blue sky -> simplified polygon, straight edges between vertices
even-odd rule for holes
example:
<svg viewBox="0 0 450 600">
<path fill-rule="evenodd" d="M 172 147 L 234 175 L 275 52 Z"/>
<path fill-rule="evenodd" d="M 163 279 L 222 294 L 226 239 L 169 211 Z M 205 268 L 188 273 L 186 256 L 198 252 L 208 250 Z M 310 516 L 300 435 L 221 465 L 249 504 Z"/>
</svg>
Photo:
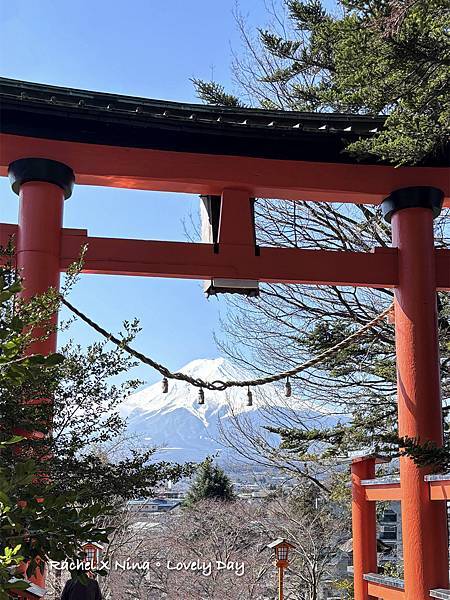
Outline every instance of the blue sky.
<svg viewBox="0 0 450 600">
<path fill-rule="evenodd" d="M 1 2 L 0 35 L 0 70 L 2 76 L 57 85 L 180 101 L 197 101 L 189 78 L 215 79 L 230 87 L 232 51 L 240 48 L 239 36 L 233 15 L 235 0 L 129 0 L 125 3 L 106 0 L 15 0 L 11 2 Z M 219 312 L 224 303 L 215 299 L 207 301 L 203 295 L 200 282 L 111 276 L 84 276 L 70 297 L 74 303 L 108 328 L 118 330 L 123 319 L 140 318 L 143 329 L 135 346 L 175 370 L 194 358 L 218 356 L 212 333 L 219 328 Z M 150 239 L 185 240 L 184 223 L 197 214 L 198 199 L 192 196 L 77 186 L 71 199 L 66 202 L 64 223 L 66 227 L 88 228 L 90 235 Z M 17 198 L 10 190 L 7 180 L 2 178 L 0 182 L 0 222 L 17 222 Z M 239 0 L 239 9 L 251 24 L 264 25 L 268 18 L 263 0 Z M 85 326 L 76 324 L 70 331 L 70 336 L 84 344 L 96 337 Z M 159 377 L 142 366 L 136 375 L 151 383 Z"/>
</svg>

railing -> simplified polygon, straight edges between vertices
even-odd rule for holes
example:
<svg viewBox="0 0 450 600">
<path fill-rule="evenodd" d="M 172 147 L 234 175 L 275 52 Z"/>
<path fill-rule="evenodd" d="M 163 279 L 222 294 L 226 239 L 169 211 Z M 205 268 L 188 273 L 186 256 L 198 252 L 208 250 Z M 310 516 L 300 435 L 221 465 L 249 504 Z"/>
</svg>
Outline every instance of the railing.
<svg viewBox="0 0 450 600">
<path fill-rule="evenodd" d="M 374 573 L 369 573 L 364 575 L 364 579 L 368 584 L 368 595 L 385 600 L 399 600 L 404 598 L 404 583 L 402 579 L 387 576 Z"/>
<path fill-rule="evenodd" d="M 364 579 L 368 585 L 368 591 L 369 595 L 385 600 L 399 600 L 404 598 L 404 583 L 402 579 L 373 573 L 364 574 Z M 430 590 L 430 597 L 440 600 L 450 600 L 450 590 L 440 589 Z"/>
<path fill-rule="evenodd" d="M 351 457 L 352 467 L 352 486 L 353 550 L 355 600 L 367 600 L 375 598 L 385 600 L 400 600 L 406 598 L 404 580 L 377 573 L 376 524 L 375 501 L 402 501 L 401 481 L 399 475 L 390 475 L 376 478 L 375 473 L 375 464 L 389 461 L 375 455 L 357 457 Z M 428 475 L 423 478 L 431 501 L 450 501 L 450 473 L 435 475 Z M 430 589 L 425 598 L 435 598 L 441 600 L 450 600 L 450 590 L 438 588 L 435 581 L 436 589 Z"/>
<path fill-rule="evenodd" d="M 401 497 L 400 486 L 400 478 L 397 476 L 387 476 L 378 478 L 361 480 L 361 484 L 365 489 L 365 496 L 367 501 L 400 501 Z M 450 501 L 450 473 L 434 475 L 425 476 L 425 481 L 429 483 L 430 496 L 431 500 L 446 500 Z"/>
<path fill-rule="evenodd" d="M 440 589 L 430 590 L 430 595 L 432 598 L 436 598 L 442 600 L 450 600 L 450 590 Z"/>
</svg>

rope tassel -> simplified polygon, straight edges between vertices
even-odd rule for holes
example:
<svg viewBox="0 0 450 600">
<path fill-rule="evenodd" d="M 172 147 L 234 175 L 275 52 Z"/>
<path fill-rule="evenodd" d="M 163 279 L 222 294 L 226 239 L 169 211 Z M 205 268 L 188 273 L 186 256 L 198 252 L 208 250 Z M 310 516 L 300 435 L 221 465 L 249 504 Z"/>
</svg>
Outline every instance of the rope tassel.
<svg viewBox="0 0 450 600">
<path fill-rule="evenodd" d="M 205 398 L 204 391 L 202 387 L 200 387 L 198 394 L 198 404 L 200 405 L 204 405 L 205 403 Z"/>
<path fill-rule="evenodd" d="M 287 397 L 291 397 L 292 393 L 292 387 L 289 378 L 289 376 L 286 381 L 285 388 L 285 396 Z"/>
</svg>

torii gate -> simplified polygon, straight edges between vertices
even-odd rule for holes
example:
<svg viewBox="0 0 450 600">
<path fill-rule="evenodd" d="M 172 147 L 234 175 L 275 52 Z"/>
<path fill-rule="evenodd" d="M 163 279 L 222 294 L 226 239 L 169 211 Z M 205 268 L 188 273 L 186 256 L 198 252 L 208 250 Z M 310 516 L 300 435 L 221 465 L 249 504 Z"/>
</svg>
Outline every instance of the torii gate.
<svg viewBox="0 0 450 600">
<path fill-rule="evenodd" d="M 83 271 L 90 273 L 357 286 L 395 289 L 395 325 L 398 383 L 399 435 L 443 443 L 437 327 L 436 290 L 450 291 L 450 250 L 434 249 L 433 218 L 450 205 L 449 149 L 418 167 L 395 168 L 369 160 L 358 163 L 342 151 L 348 141 L 373 134 L 383 126 L 382 118 L 336 114 L 288 113 L 250 109 L 230 109 L 156 101 L 1 79 L 2 129 L 0 136 L 0 175 L 9 175 L 14 192 L 20 195 L 19 225 L 0 224 L 0 244 L 5 245 L 12 235 L 16 238 L 17 264 L 24 276 L 25 298 L 59 286 L 60 275 L 78 256 L 81 245 L 89 244 Z M 374 598 L 424 600 L 433 597 L 449 597 L 446 499 L 450 497 L 450 480 L 425 481 L 426 472 L 407 457 L 400 460 L 400 482 L 376 483 L 374 456 L 353 461 L 353 527 L 355 600 Z M 191 193 L 221 197 L 220 222 L 215 243 L 205 244 L 89 237 L 87 230 L 64 229 L 62 225 L 64 200 L 70 198 L 75 180 L 77 184 Z M 392 248 L 376 248 L 370 253 L 256 247 L 251 202 L 254 197 L 330 202 L 348 202 L 381 205 L 386 220 L 392 224 Z M 401 500 L 405 575 L 401 584 L 377 575 L 375 500 Z M 56 350 L 56 336 L 35 344 L 33 351 L 46 354 Z"/>
</svg>

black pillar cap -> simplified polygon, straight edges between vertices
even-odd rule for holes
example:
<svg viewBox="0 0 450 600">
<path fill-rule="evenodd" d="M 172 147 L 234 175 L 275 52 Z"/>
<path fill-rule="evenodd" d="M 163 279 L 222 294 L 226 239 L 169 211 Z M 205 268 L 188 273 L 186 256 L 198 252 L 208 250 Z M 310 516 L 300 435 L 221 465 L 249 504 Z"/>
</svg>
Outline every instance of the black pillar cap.
<svg viewBox="0 0 450 600">
<path fill-rule="evenodd" d="M 415 187 L 408 187 L 399 189 L 392 192 L 381 204 L 382 213 L 385 220 L 390 223 L 392 216 L 396 211 L 408 208 L 430 208 L 433 212 L 433 218 L 439 216 L 442 208 L 444 197 L 443 191 L 437 188 L 425 186 L 419 186 Z"/>
<path fill-rule="evenodd" d="M 19 195 L 21 185 L 31 181 L 41 181 L 54 184 L 63 189 L 66 200 L 71 196 L 74 184 L 75 178 L 73 170 L 65 164 L 50 159 L 40 158 L 23 158 L 12 162 L 9 166 L 8 173 L 12 188 L 15 193 Z"/>
</svg>

